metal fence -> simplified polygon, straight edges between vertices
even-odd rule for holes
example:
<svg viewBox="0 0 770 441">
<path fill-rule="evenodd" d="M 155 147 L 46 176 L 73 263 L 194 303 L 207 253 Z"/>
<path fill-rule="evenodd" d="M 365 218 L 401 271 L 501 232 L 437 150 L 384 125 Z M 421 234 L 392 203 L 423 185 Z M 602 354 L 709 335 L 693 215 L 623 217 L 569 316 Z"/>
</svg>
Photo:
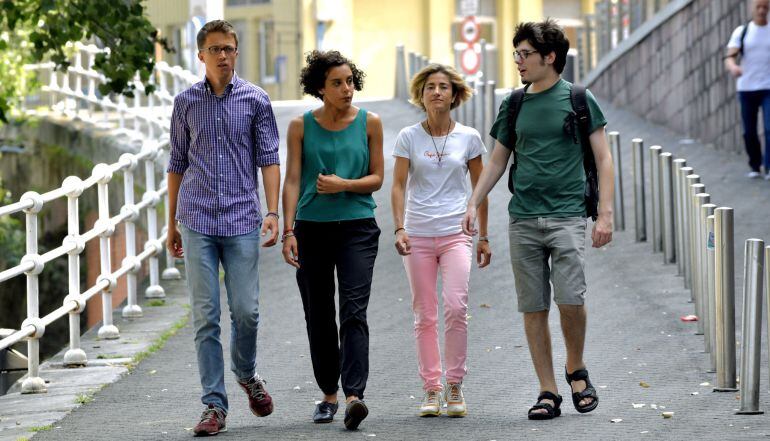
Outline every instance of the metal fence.
<svg viewBox="0 0 770 441">
<path fill-rule="evenodd" d="M 69 367 L 84 366 L 89 359 L 80 345 L 80 315 L 90 299 L 100 293 L 102 301 L 102 324 L 98 331 L 99 338 L 116 339 L 121 335 L 112 320 L 113 306 L 111 293 L 121 277 L 126 277 L 127 303 L 122 311 L 123 317 L 142 317 L 142 311 L 137 302 L 137 274 L 145 263 L 149 270 L 149 286 L 144 293 L 147 298 L 160 298 L 165 296 L 160 280 L 159 257 L 164 250 L 165 226 L 159 233 L 157 208 L 164 197 L 168 207 L 168 197 L 165 179 L 157 180 L 158 174 L 162 177 L 167 155 L 169 121 L 174 95 L 199 80 L 197 76 L 177 66 L 171 67 L 162 62 L 156 64 L 151 81 L 157 85 L 155 94 L 146 94 L 143 85 L 136 79 L 134 98 L 102 96 L 98 93 L 98 85 L 105 82 L 104 76 L 92 68 L 96 54 L 105 51 L 94 46 L 74 43 L 75 55 L 65 72 L 55 71 L 53 62 L 24 66 L 28 70 L 36 72 L 49 99 L 49 111 L 80 120 L 127 135 L 142 146 L 138 153 L 124 153 L 116 163 L 95 165 L 89 177 L 70 176 L 63 180 L 61 186 L 41 194 L 32 191 L 24 193 L 18 201 L 0 208 L 0 217 L 24 212 L 26 226 L 26 253 L 17 265 L 0 272 L 0 283 L 22 275 L 26 277 L 26 294 L 27 316 L 18 329 L 6 332 L 0 342 L 0 352 L 21 341 L 27 340 L 27 377 L 22 381 L 21 393 L 37 393 L 46 391 L 45 381 L 39 376 L 39 343 L 48 325 L 65 316 L 69 317 L 70 343 L 64 358 L 64 365 Z M 38 279 L 48 263 L 66 255 L 68 260 L 68 295 L 62 300 L 62 306 L 40 317 Z M 66 197 L 68 233 L 60 246 L 41 255 L 38 251 L 39 238 L 38 219 L 48 203 Z M 98 239 L 99 243 L 101 272 L 94 285 L 81 292 L 80 257 L 88 241 Z M 79 232 L 79 199 L 83 192 L 94 187 L 97 191 L 98 219 L 90 230 Z M 121 224 L 125 227 L 126 252 L 119 268 L 112 270 L 110 238 Z M 123 181 L 123 206 L 110 208 L 109 183 L 119 175 Z M 136 225 L 142 215 L 146 216 L 147 240 L 142 251 L 136 251 Z M 166 252 L 166 268 L 161 276 L 165 279 L 180 278 L 172 257 Z M 135 193 L 135 174 L 144 168 L 145 192 L 137 202 Z M 35 115 L 36 110 L 24 110 Z"/>
</svg>

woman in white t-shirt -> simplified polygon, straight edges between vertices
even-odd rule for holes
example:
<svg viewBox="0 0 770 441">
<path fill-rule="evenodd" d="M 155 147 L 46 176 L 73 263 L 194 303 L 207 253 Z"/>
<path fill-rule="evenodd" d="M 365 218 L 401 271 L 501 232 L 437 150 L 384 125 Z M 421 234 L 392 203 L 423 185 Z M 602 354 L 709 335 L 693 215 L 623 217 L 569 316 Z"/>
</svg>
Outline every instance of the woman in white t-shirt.
<svg viewBox="0 0 770 441">
<path fill-rule="evenodd" d="M 400 131 L 393 152 L 395 159 L 391 200 L 395 227 L 395 247 L 403 258 L 412 293 L 419 372 L 423 382 L 424 396 L 419 413 L 420 417 L 440 415 L 443 398 L 447 403 L 448 416 L 460 417 L 466 415 L 466 406 L 462 392 L 462 382 L 466 372 L 468 288 L 472 257 L 472 237 L 463 233 L 461 225 L 469 193 L 467 182 L 468 171 L 474 187 L 482 171 L 482 155 L 486 150 L 478 131 L 451 120 L 450 111 L 471 97 L 472 91 L 455 70 L 448 66 L 431 64 L 416 74 L 411 83 L 411 102 L 427 113 L 427 119 Z M 439 269 L 441 273 L 445 328 L 446 395 L 442 398 L 442 368 L 438 331 L 438 296 L 436 288 Z M 480 235 L 477 246 L 477 260 L 479 267 L 488 266 L 491 256 L 487 234 L 487 200 L 479 207 Z"/>
</svg>

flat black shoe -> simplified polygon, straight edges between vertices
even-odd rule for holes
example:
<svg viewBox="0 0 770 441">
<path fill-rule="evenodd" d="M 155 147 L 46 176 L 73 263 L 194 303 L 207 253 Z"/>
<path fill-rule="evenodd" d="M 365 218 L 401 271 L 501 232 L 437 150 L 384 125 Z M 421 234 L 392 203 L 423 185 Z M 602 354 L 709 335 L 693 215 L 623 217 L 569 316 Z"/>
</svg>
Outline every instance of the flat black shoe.
<svg viewBox="0 0 770 441">
<path fill-rule="evenodd" d="M 331 403 L 323 401 L 316 406 L 313 416 L 313 423 L 329 423 L 333 421 L 333 418 L 336 413 L 338 409 L 338 403 Z"/>
<path fill-rule="evenodd" d="M 347 404 L 345 412 L 344 423 L 347 430 L 356 430 L 360 424 L 368 415 L 368 409 L 362 400 L 354 400 Z"/>
<path fill-rule="evenodd" d="M 528 412 L 528 419 L 533 420 L 546 420 L 555 418 L 561 415 L 560 406 L 562 402 L 562 397 L 553 393 L 548 391 L 544 391 L 538 396 L 537 403 L 530 408 Z M 545 399 L 555 402 L 553 406 L 547 403 L 541 401 Z M 546 413 L 535 412 L 535 410 L 544 409 Z"/>
</svg>

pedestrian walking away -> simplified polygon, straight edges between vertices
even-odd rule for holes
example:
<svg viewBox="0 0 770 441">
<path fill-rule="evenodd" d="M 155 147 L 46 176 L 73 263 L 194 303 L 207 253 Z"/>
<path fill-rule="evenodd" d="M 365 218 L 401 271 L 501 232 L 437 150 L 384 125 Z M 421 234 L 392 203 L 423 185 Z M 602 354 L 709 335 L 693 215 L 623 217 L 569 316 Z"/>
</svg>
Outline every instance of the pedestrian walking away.
<svg viewBox="0 0 770 441">
<path fill-rule="evenodd" d="M 536 404 L 527 411 L 529 419 L 550 419 L 561 415 L 561 399 L 555 379 L 548 322 L 552 283 L 554 301 L 558 305 L 567 354 L 565 375 L 576 411 L 583 413 L 593 411 L 598 406 L 598 396 L 591 383 L 583 357 L 586 328 L 584 250 L 587 216 L 596 216 L 591 235 L 593 246 L 598 248 L 610 242 L 612 235 L 613 168 L 604 128 L 606 121 L 592 94 L 562 79 L 569 43 L 562 29 L 551 18 L 541 22 L 522 23 L 517 26 L 513 40 L 514 59 L 525 88 L 515 91 L 504 100 L 489 134 L 496 140 L 494 150 L 469 201 L 462 225 L 466 233 L 474 233 L 477 214 L 482 201 L 504 173 L 512 153 L 514 160 L 509 178 L 509 187 L 513 192 L 508 208 L 510 252 L 519 312 L 523 313 L 525 331 L 532 360 L 539 382 L 539 393 Z M 595 187 L 595 176 L 598 169 L 598 191 Z"/>
<path fill-rule="evenodd" d="M 362 89 L 365 74 L 337 51 L 314 51 L 307 55 L 300 81 L 304 92 L 321 100 L 323 105 L 292 120 L 288 128 L 287 141 L 288 150 L 286 176 L 282 198 L 284 211 L 283 256 L 287 263 L 297 268 L 296 277 L 303 305 L 315 379 L 324 396 L 314 411 L 313 422 L 331 423 L 338 409 L 337 396 L 339 379 L 346 398 L 344 426 L 354 431 L 369 413 L 363 399 L 369 371 L 369 330 L 367 322 L 367 310 L 380 231 L 375 220 L 373 193 L 381 187 L 384 171 L 382 123 L 378 115 L 352 105 L 353 93 Z M 335 318 L 335 269 L 339 288 L 339 333 Z"/>
<path fill-rule="evenodd" d="M 395 247 L 403 259 L 411 290 L 419 374 L 423 382 L 423 399 L 419 411 L 419 416 L 439 416 L 443 401 L 447 403 L 447 416 L 464 417 L 467 411 L 462 385 L 466 372 L 468 322 L 467 315 L 469 281 L 472 258 L 472 237 L 462 231 L 462 221 L 468 197 L 467 176 L 469 172 L 474 188 L 483 169 L 482 156 L 486 150 L 477 130 L 458 123 L 450 118 L 450 111 L 471 97 L 472 91 L 452 67 L 432 63 L 416 74 L 411 83 L 411 102 L 426 113 L 426 120 L 400 130 L 393 151 L 395 161 L 391 199 L 395 230 Z M 487 203 L 485 199 L 479 207 L 480 233 L 477 244 L 477 263 L 481 268 L 489 264 L 491 255 L 487 233 Z M 442 384 L 442 367 L 438 328 L 438 296 L 436 287 L 439 269 L 441 273 L 445 325 L 444 348 L 447 389 Z"/>
<path fill-rule="evenodd" d="M 764 167 L 764 180 L 770 180 L 770 26 L 768 26 L 768 11 L 770 7 L 770 0 L 752 0 L 751 4 L 752 20 L 735 29 L 727 45 L 727 52 L 725 58 L 725 67 L 736 79 L 736 86 L 741 112 L 744 143 L 749 159 L 748 178 L 758 178 L 762 176 L 761 167 Z M 761 108 L 763 117 L 764 137 L 765 144 L 764 159 L 758 132 L 758 114 Z"/>
<path fill-rule="evenodd" d="M 228 410 L 228 398 L 225 390 L 223 351 L 220 338 L 220 301 L 219 268 L 222 264 L 232 325 L 230 353 L 231 368 L 248 399 L 250 409 L 256 416 L 268 416 L 273 410 L 272 400 L 256 370 L 259 280 L 258 275 L 259 248 L 274 246 L 278 238 L 278 203 L 280 180 L 277 126 L 268 95 L 260 88 L 238 77 L 234 70 L 238 52 L 238 38 L 232 26 L 227 21 L 215 20 L 204 25 L 197 35 L 198 59 L 205 64 L 205 78 L 181 93 L 174 100 L 170 134 L 171 149 L 168 170 L 169 211 L 167 247 L 175 257 L 184 257 L 192 309 L 195 342 L 202 392 L 201 401 L 206 407 L 193 432 L 197 435 L 215 435 L 226 430 L 225 420 Z M 268 213 L 263 218 L 259 198 L 257 168 L 262 171 Z"/>
</svg>

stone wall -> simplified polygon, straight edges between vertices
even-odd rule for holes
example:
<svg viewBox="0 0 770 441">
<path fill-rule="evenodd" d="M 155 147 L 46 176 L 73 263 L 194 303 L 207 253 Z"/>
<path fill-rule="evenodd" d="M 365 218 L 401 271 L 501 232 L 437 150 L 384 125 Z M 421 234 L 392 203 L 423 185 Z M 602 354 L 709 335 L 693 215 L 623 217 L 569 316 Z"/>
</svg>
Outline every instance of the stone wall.
<svg viewBox="0 0 770 441">
<path fill-rule="evenodd" d="M 705 144 L 712 144 L 719 149 L 743 151 L 740 117 L 734 79 L 724 70 L 723 59 L 727 42 L 734 29 L 750 17 L 747 2 L 743 0 L 694 0 L 657 26 L 634 46 L 624 52 L 600 73 L 587 77 L 588 86 L 593 93 L 617 105 L 630 110 L 652 122 L 664 125 L 679 133 Z"/>
</svg>

